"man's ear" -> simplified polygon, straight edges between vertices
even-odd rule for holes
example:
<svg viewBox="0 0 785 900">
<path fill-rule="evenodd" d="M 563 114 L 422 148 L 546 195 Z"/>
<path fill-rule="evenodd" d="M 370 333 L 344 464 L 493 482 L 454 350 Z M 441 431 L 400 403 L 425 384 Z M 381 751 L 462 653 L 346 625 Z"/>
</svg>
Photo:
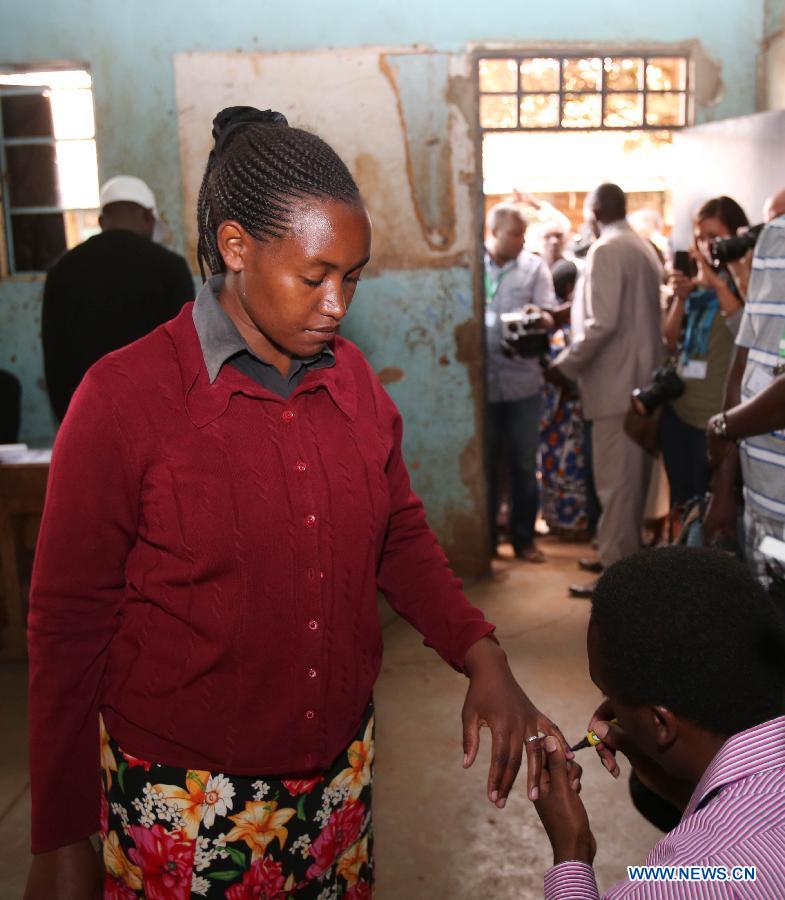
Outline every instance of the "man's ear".
<svg viewBox="0 0 785 900">
<path fill-rule="evenodd" d="M 156 219 L 151 209 L 143 208 L 143 218 L 146 231 L 150 239 L 152 239 L 155 232 Z"/>
<path fill-rule="evenodd" d="M 660 749 L 664 749 L 670 746 L 678 736 L 680 730 L 678 717 L 669 709 L 663 706 L 650 706 L 649 711 L 654 731 L 654 735 L 657 745 Z"/>
<path fill-rule="evenodd" d="M 236 273 L 243 271 L 247 247 L 250 237 L 242 226 L 234 220 L 228 220 L 219 226 L 217 232 L 217 245 L 228 271 Z"/>
</svg>

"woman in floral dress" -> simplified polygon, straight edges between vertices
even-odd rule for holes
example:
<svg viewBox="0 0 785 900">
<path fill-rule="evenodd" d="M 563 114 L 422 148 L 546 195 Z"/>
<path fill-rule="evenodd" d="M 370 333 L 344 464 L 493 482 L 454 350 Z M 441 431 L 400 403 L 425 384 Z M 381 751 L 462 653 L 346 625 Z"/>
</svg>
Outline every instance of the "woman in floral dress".
<svg viewBox="0 0 785 900">
<path fill-rule="evenodd" d="M 321 898 L 341 897 L 345 900 L 368 900 L 373 879 L 373 834 L 371 824 L 371 782 L 374 754 L 374 720 L 370 706 L 365 716 L 363 732 L 336 761 L 330 771 L 310 779 L 237 778 L 153 764 L 125 753 L 101 725 L 103 784 L 100 831 L 106 875 L 104 896 L 121 900 L 134 899 L 143 888 L 145 897 L 160 900 L 181 896 L 222 897 L 237 900 L 310 895 L 305 889 L 316 884 Z"/>
<path fill-rule="evenodd" d="M 198 204 L 199 260 L 212 271 L 194 303 L 144 339 L 99 361 L 88 373 L 72 402 L 56 442 L 33 579 L 29 622 L 32 860 L 27 900 L 103 895 L 112 898 L 368 898 L 373 884 L 372 780 L 374 758 L 372 688 L 380 668 L 382 644 L 376 601 L 378 588 L 450 665 L 470 679 L 463 714 L 464 768 L 476 759 L 481 723 L 490 726 L 493 748 L 487 791 L 490 803 L 503 808 L 525 752 L 528 797 L 537 799 L 540 769 L 537 733 L 560 733 L 517 686 L 491 626 L 463 595 L 412 491 L 403 459 L 401 417 L 360 351 L 337 334 L 370 253 L 371 224 L 356 184 L 335 152 L 316 136 L 292 127 L 278 114 L 240 106 L 219 113 Z M 103 871 L 88 839 L 97 832 L 102 838 Z"/>
<path fill-rule="evenodd" d="M 587 424 L 583 417 L 579 393 L 575 384 L 549 384 L 545 388 L 541 426 L 541 504 L 542 516 L 551 533 L 566 539 L 584 539 L 596 524 L 596 515 L 592 516 L 592 503 L 596 504 L 589 460 L 586 455 L 587 442 Z M 569 313 L 579 271 L 574 263 L 560 256 L 564 238 L 564 231 L 552 229 L 546 233 L 546 256 L 552 271 L 555 292 L 562 304 L 554 314 L 561 329 L 553 334 L 551 340 L 551 357 L 555 358 L 570 340 Z M 562 239 L 557 245 L 557 256 L 553 257 L 554 233 Z"/>
</svg>

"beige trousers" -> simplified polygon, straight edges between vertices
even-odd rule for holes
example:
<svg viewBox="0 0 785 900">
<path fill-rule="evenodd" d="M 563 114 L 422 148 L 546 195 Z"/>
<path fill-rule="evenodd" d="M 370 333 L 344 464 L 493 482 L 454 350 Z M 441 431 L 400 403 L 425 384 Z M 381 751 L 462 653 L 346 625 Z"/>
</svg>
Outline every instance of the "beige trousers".
<svg viewBox="0 0 785 900">
<path fill-rule="evenodd" d="M 592 425 L 593 470 L 596 490 L 603 511 L 598 524 L 598 551 L 600 560 L 605 568 L 640 549 L 644 511 L 652 465 L 652 457 L 631 439 L 623 430 L 624 416 L 608 416 L 594 419 Z"/>
</svg>

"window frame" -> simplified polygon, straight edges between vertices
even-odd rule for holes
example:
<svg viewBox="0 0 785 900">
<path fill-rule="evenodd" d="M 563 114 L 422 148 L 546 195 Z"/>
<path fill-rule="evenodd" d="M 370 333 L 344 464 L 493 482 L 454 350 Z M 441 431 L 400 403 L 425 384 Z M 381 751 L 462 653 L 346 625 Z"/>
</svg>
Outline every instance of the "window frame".
<svg viewBox="0 0 785 900">
<path fill-rule="evenodd" d="M 693 114 L 694 74 L 691 54 L 684 49 L 652 48 L 627 49 L 594 47 L 582 49 L 527 49 L 511 48 L 477 49 L 474 53 L 474 74 L 478 100 L 478 122 L 481 133 L 609 131 L 614 132 L 637 131 L 668 131 L 679 130 L 691 126 Z M 513 96 L 513 91 L 483 91 L 480 86 L 480 65 L 482 60 L 514 59 L 517 67 L 516 92 L 516 125 L 509 127 L 487 127 L 483 125 L 480 114 L 481 98 L 485 96 Z M 559 61 L 559 91 L 528 91 L 521 88 L 520 66 L 524 61 L 534 59 L 555 59 Z M 636 90 L 608 90 L 606 69 L 604 63 L 605 58 L 619 59 L 626 58 L 641 59 L 643 64 L 642 87 Z M 601 82 L 599 90 L 565 90 L 564 81 L 565 63 L 570 60 L 599 58 L 601 62 Z M 615 94 L 635 94 L 643 97 L 642 123 L 620 126 L 605 125 L 607 96 Z M 559 96 L 559 123 L 548 126 L 521 125 L 521 102 L 525 96 Z M 651 60 L 672 59 L 683 60 L 685 65 L 684 89 L 654 90 L 648 88 L 647 67 Z M 684 97 L 684 124 L 648 124 L 646 120 L 648 95 L 678 94 Z M 563 125 L 565 96 L 597 96 L 601 97 L 600 125 Z"/>
<path fill-rule="evenodd" d="M 15 260 L 12 215 L 65 215 L 70 212 L 92 212 L 96 207 L 54 205 L 15 207 L 11 206 L 9 172 L 6 148 L 17 146 L 50 146 L 56 148 L 57 144 L 73 140 L 92 140 L 96 147 L 97 157 L 97 123 L 95 115 L 95 96 L 90 67 L 84 62 L 48 63 L 44 62 L 21 65 L 0 65 L 0 75 L 21 75 L 33 72 L 55 72 L 84 71 L 91 75 L 90 93 L 92 102 L 95 130 L 92 138 L 58 138 L 54 135 L 16 138 L 7 138 L 4 133 L 2 115 L 0 114 L 0 206 L 2 210 L 2 226 L 0 230 L 0 280 L 19 279 L 41 279 L 46 277 L 46 269 L 16 269 Z M 0 112 L 3 98 L 11 96 L 39 96 L 50 88 L 41 86 L 0 84 Z"/>
</svg>

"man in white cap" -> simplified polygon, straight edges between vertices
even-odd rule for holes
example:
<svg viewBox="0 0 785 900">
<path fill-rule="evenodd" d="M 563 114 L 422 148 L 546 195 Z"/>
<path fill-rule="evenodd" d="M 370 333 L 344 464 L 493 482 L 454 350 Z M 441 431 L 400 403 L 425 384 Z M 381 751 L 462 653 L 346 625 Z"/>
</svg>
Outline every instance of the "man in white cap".
<svg viewBox="0 0 785 900">
<path fill-rule="evenodd" d="M 48 273 L 44 293 L 42 317 L 42 334 L 46 382 L 53 410 L 59 421 L 63 419 L 71 398 L 88 368 L 103 356 L 142 337 L 177 314 L 184 303 L 194 298 L 194 283 L 188 266 L 184 258 L 153 242 L 161 226 L 153 192 L 140 178 L 121 175 L 108 180 L 100 190 L 101 232 L 64 255 Z"/>
</svg>

